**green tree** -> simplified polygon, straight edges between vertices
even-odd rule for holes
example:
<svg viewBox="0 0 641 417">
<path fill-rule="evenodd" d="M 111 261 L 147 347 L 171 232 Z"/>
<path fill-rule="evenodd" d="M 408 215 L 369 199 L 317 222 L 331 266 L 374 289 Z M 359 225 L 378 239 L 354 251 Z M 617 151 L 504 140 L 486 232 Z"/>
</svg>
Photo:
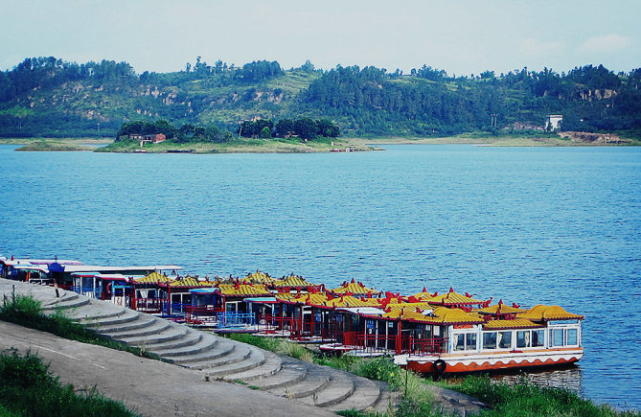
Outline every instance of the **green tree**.
<svg viewBox="0 0 641 417">
<path fill-rule="evenodd" d="M 319 135 L 319 131 L 317 123 L 313 120 L 309 118 L 302 118 L 298 119 L 294 122 L 295 130 L 299 137 L 309 140 L 314 139 Z"/>
<path fill-rule="evenodd" d="M 269 139 L 272 137 L 272 133 L 270 128 L 268 126 L 264 126 L 260 133 L 260 138 L 263 139 Z"/>
</svg>

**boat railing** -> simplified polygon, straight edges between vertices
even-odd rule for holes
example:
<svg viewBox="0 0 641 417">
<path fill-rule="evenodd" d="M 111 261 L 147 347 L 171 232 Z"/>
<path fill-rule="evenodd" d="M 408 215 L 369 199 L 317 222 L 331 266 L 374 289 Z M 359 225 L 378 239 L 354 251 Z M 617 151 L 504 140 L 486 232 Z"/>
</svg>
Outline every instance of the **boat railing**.
<svg viewBox="0 0 641 417">
<path fill-rule="evenodd" d="M 254 313 L 230 312 L 218 312 L 216 314 L 217 324 L 219 328 L 224 327 L 252 326 L 256 324 L 255 315 Z"/>
<path fill-rule="evenodd" d="M 189 324 L 202 324 L 206 322 L 213 322 L 217 320 L 217 314 L 222 312 L 221 308 L 210 305 L 202 305 L 198 306 L 190 305 L 185 305 L 183 309 L 184 313 L 185 322 Z"/>
<path fill-rule="evenodd" d="M 430 355 L 439 354 L 446 349 L 448 338 L 422 338 L 418 339 L 409 335 L 404 335 L 400 337 L 397 335 L 387 335 L 365 334 L 361 331 L 354 331 L 352 332 L 344 332 L 336 334 L 336 341 L 346 346 L 354 347 L 361 350 L 374 352 L 384 350 L 398 354 L 405 353 L 411 353 L 414 355 Z"/>
<path fill-rule="evenodd" d="M 162 317 L 170 319 L 182 319 L 185 317 L 186 307 L 191 306 L 188 304 L 177 302 L 165 302 L 162 306 Z"/>
<path fill-rule="evenodd" d="M 153 298 L 133 298 L 131 302 L 132 306 L 132 309 L 143 312 L 148 313 L 161 313 L 164 305 L 169 301 L 167 299 Z"/>
<path fill-rule="evenodd" d="M 351 332 L 344 332 L 338 335 L 337 340 L 345 345 L 352 346 L 356 346 L 364 348 L 383 349 L 395 349 L 396 345 L 397 337 L 396 335 L 385 335 L 365 334 L 361 331 L 355 331 Z"/>
<path fill-rule="evenodd" d="M 410 354 L 417 356 L 428 356 L 441 354 L 442 352 L 447 350 L 448 338 L 439 337 L 433 338 L 416 338 L 410 337 Z"/>
<path fill-rule="evenodd" d="M 256 322 L 257 328 L 259 333 L 268 334 L 272 334 L 283 333 L 287 335 L 292 339 L 299 339 L 303 336 L 303 332 L 301 330 L 303 327 L 300 317 L 289 317 L 277 316 L 266 314 L 262 314 L 257 317 Z"/>
</svg>

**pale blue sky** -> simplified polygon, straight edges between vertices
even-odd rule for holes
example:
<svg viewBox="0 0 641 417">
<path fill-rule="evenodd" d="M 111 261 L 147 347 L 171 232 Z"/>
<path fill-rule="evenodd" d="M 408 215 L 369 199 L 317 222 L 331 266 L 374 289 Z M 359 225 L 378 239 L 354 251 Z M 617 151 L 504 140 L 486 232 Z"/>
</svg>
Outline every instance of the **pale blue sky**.
<svg viewBox="0 0 641 417">
<path fill-rule="evenodd" d="M 240 65 L 259 59 L 276 60 L 286 69 L 300 65 L 309 59 L 317 68 L 330 69 L 338 65 L 372 65 L 392 71 L 398 68 L 407 72 L 424 64 L 458 75 L 477 74 L 487 69 L 499 73 L 526 67 L 537 71 L 547 67 L 559 72 L 588 64 L 602 64 L 615 72 L 632 70 L 641 66 L 641 1 L 637 0 L 407 0 L 403 1 L 349 0 L 0 0 L 0 70 L 11 69 L 26 57 L 50 56 L 80 63 L 105 59 L 129 62 L 139 74 L 144 71 L 169 72 L 184 69 L 186 62 L 194 63 L 198 55 L 210 65 L 219 59 L 230 64 Z"/>
</svg>

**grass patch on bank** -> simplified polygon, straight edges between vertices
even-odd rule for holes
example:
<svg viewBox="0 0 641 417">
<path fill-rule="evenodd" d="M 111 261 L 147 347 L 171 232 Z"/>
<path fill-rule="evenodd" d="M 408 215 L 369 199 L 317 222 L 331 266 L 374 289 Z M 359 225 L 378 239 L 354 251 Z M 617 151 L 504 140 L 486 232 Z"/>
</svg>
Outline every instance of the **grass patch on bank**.
<svg viewBox="0 0 641 417">
<path fill-rule="evenodd" d="M 50 333 L 68 339 L 85 343 L 92 344 L 130 353 L 152 359 L 160 359 L 157 355 L 147 352 L 143 349 L 132 347 L 99 334 L 63 315 L 61 310 L 57 311 L 52 315 L 44 314 L 41 303 L 30 296 L 13 293 L 9 296 L 4 295 L 0 309 L 0 320 L 9 322 L 33 329 Z"/>
<path fill-rule="evenodd" d="M 309 353 L 304 355 L 299 354 L 299 358 L 308 362 L 350 372 L 369 379 L 387 382 L 391 390 L 402 394 L 402 399 L 397 409 L 386 415 L 401 417 L 415 417 L 424 416 L 439 417 L 451 415 L 434 409 L 434 398 L 425 385 L 435 385 L 465 394 L 478 399 L 488 406 L 480 412 L 479 417 L 535 417 L 539 416 L 558 417 L 641 417 L 641 413 L 636 411 L 619 411 L 608 405 L 597 405 L 590 400 L 582 399 L 575 393 L 567 389 L 550 387 L 540 387 L 524 379 L 515 384 L 495 381 L 485 376 L 469 376 L 457 383 L 436 382 L 407 371 L 394 364 L 389 357 L 370 358 L 366 359 L 348 356 L 318 356 L 304 347 L 288 340 L 242 334 L 230 334 L 230 338 L 274 352 L 287 354 L 288 350 L 304 349 Z M 347 417 L 374 417 L 380 414 L 350 410 L 337 413 Z M 291 344 L 299 348 L 282 346 Z"/>
<path fill-rule="evenodd" d="M 541 416 L 586 417 L 640 417 L 641 413 L 633 411 L 618 411 L 608 405 L 597 405 L 591 401 L 580 398 L 576 393 L 566 389 L 554 387 L 543 387 L 533 384 L 524 378 L 516 384 L 492 381 L 489 377 L 467 377 L 459 384 L 449 386 L 449 388 L 477 398 L 492 408 L 483 411 L 481 417 L 494 417 L 511 416 L 518 417 Z"/>
<path fill-rule="evenodd" d="M 96 149 L 94 147 L 72 144 L 63 142 L 45 141 L 39 141 L 30 143 L 21 147 L 16 149 L 16 151 L 46 152 L 59 152 L 82 151 L 93 151 Z"/>
<path fill-rule="evenodd" d="M 36 356 L 28 352 L 23 357 L 15 350 L 0 353 L 0 417 L 71 417 L 96 416 L 131 417 L 136 416 L 121 403 L 108 399 L 96 391 L 95 386 L 79 396 L 72 385 L 63 385 L 59 382 L 59 378 L 52 375 L 49 370 L 49 366 L 45 364 Z"/>
</svg>

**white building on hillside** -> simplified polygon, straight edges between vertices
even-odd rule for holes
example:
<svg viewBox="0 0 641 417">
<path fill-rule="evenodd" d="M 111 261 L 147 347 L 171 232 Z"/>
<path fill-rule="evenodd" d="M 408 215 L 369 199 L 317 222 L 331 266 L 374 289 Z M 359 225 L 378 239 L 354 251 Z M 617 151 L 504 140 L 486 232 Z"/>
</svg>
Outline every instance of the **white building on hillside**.
<svg viewBox="0 0 641 417">
<path fill-rule="evenodd" d="M 546 118 L 544 128 L 547 131 L 554 131 L 559 130 L 561 126 L 560 126 L 563 120 L 563 116 L 561 115 L 547 115 Z"/>
</svg>

